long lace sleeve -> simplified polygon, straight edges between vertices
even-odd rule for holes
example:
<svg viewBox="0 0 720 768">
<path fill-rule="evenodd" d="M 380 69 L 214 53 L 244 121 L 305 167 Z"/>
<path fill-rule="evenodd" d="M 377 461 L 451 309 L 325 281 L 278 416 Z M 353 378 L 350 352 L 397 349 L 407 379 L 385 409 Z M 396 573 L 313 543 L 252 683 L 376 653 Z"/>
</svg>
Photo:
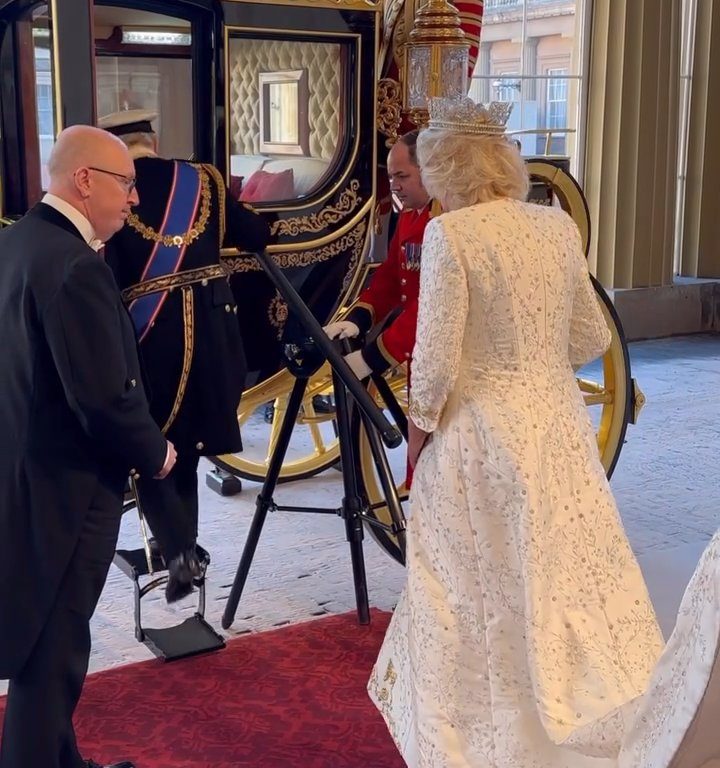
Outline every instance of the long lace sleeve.
<svg viewBox="0 0 720 768">
<path fill-rule="evenodd" d="M 431 432 L 436 428 L 449 393 L 457 379 L 468 310 L 468 296 L 467 277 L 459 256 L 448 240 L 440 218 L 429 222 L 424 234 L 416 342 L 413 353 L 410 398 L 410 415 L 414 423 L 424 431 Z"/>
<path fill-rule="evenodd" d="M 607 350 L 611 342 L 611 334 L 606 322 L 599 302 L 599 298 L 592 284 L 578 236 L 577 256 L 574 263 L 575 279 L 573 301 L 569 334 L 568 353 L 571 365 L 577 368 L 597 358 Z"/>
</svg>

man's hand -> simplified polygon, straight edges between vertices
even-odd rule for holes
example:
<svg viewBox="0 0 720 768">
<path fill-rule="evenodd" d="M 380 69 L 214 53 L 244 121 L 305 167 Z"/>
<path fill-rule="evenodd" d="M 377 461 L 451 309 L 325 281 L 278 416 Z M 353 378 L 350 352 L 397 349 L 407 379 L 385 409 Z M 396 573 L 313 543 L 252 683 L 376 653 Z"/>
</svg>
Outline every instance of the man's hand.
<svg viewBox="0 0 720 768">
<path fill-rule="evenodd" d="M 412 469 L 414 469 L 421 453 L 430 438 L 432 434 L 422 430 L 410 419 L 408 422 L 408 461 Z"/>
<path fill-rule="evenodd" d="M 165 462 L 161 470 L 153 477 L 160 480 L 166 478 L 176 463 L 177 453 L 175 448 L 172 442 L 167 441 L 167 450 Z"/>
<path fill-rule="evenodd" d="M 367 364 L 360 350 L 358 350 L 345 355 L 344 359 L 358 379 L 363 379 L 371 375 L 371 369 Z"/>
<path fill-rule="evenodd" d="M 348 321 L 336 321 L 322 328 L 330 339 L 338 339 L 355 338 L 360 334 L 360 330 L 359 326 L 352 322 Z"/>
</svg>

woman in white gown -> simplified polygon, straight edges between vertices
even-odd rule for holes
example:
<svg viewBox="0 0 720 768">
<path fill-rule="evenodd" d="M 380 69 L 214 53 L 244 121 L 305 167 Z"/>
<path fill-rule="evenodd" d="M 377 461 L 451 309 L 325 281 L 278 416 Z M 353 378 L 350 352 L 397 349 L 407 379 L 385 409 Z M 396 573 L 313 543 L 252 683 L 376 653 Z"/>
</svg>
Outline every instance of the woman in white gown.
<svg viewBox="0 0 720 768">
<path fill-rule="evenodd" d="M 410 768 L 615 768 L 623 740 L 662 649 L 662 638 L 640 570 L 628 542 L 598 454 L 595 435 L 572 369 L 603 354 L 611 339 L 588 275 L 579 234 L 570 217 L 559 209 L 524 203 L 529 181 L 517 148 L 503 136 L 507 108 L 497 103 L 486 110 L 471 103 L 433 100 L 430 127 L 419 136 L 418 153 L 425 187 L 447 212 L 429 223 L 424 239 L 417 341 L 414 352 L 410 415 L 416 428 L 431 435 L 417 462 L 410 502 L 406 585 L 367 687 Z M 626 768 L 659 768 L 666 763 L 629 761 Z M 641 739 L 635 729 L 635 755 Z"/>
</svg>

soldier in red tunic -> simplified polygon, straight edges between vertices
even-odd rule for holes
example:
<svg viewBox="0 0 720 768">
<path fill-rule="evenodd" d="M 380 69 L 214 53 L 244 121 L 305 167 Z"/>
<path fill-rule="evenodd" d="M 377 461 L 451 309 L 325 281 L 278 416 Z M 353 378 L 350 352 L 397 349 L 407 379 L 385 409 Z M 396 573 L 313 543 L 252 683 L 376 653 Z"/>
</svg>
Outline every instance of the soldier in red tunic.
<svg viewBox="0 0 720 768">
<path fill-rule="evenodd" d="M 365 289 L 344 319 L 330 324 L 324 328 L 330 338 L 354 338 L 366 333 L 370 328 L 399 307 L 400 312 L 386 329 L 361 349 L 348 354 L 345 359 L 355 374 L 362 379 L 374 372 L 381 373 L 404 362 L 408 363 L 408 382 L 410 378 L 410 367 L 416 332 L 422 242 L 426 225 L 430 219 L 432 202 L 423 186 L 415 152 L 417 130 L 401 137 L 388 154 L 388 173 L 391 191 L 403 206 L 388 252 L 387 260 L 375 271 L 370 286 Z M 411 470 L 408 465 L 407 486 L 411 481 Z"/>
<path fill-rule="evenodd" d="M 346 360 L 355 374 L 361 379 L 373 372 L 381 373 L 404 362 L 409 362 L 415 341 L 422 242 L 425 228 L 430 218 L 431 201 L 423 186 L 415 154 L 417 132 L 412 132 L 401 137 L 388 154 L 388 173 L 392 192 L 403 206 L 394 235 L 390 244 L 386 261 L 375 271 L 370 286 L 361 295 L 344 319 L 330 324 L 324 329 L 330 338 L 354 338 L 366 333 L 369 329 L 399 307 L 401 311 L 393 321 L 377 338 L 362 349 L 347 355 Z"/>
</svg>

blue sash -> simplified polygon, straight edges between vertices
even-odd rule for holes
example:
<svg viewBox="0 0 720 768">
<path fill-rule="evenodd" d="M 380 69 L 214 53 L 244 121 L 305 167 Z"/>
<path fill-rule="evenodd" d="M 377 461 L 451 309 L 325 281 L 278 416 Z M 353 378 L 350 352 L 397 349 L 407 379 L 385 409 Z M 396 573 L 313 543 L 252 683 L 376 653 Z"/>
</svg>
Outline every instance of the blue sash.
<svg viewBox="0 0 720 768">
<path fill-rule="evenodd" d="M 175 162 L 173 181 L 162 225 L 159 231 L 159 238 L 154 247 L 139 282 L 175 273 L 180 269 L 187 247 L 184 242 L 184 236 L 190 229 L 195 219 L 200 199 L 201 187 L 201 178 L 199 170 L 186 163 Z M 168 295 L 167 291 L 143 295 L 131 303 L 129 310 L 139 341 L 142 342 L 160 311 Z M 174 240 L 171 244 L 165 244 L 162 240 L 169 236 Z"/>
</svg>

